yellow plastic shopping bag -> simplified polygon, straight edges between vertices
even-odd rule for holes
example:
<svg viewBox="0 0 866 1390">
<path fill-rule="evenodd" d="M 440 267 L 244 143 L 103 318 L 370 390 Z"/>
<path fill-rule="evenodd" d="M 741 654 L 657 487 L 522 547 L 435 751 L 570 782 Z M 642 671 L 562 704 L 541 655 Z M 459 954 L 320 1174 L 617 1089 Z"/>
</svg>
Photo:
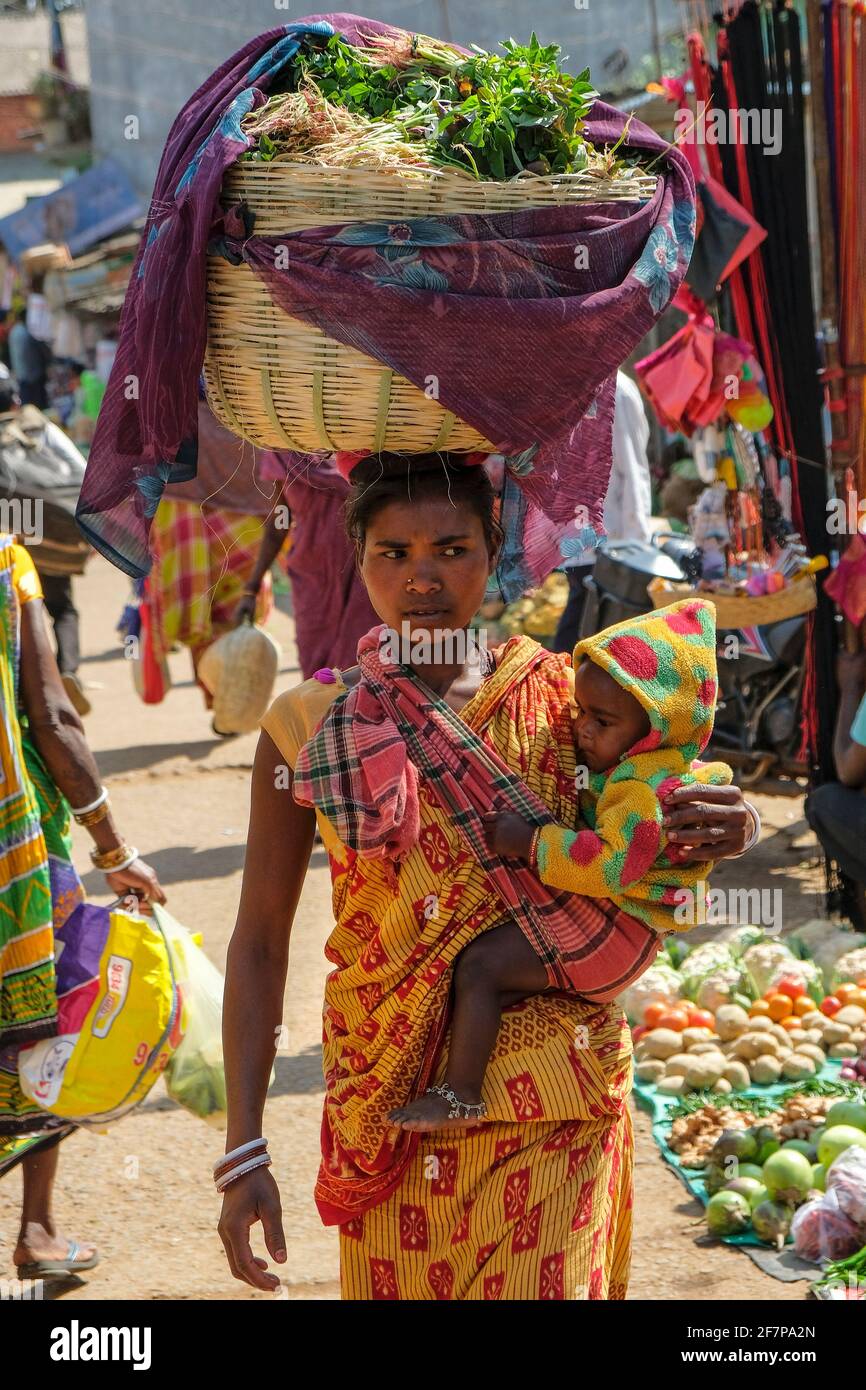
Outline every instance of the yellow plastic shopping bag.
<svg viewBox="0 0 866 1390">
<path fill-rule="evenodd" d="M 82 903 L 55 935 L 58 1000 L 58 1034 L 21 1050 L 18 1060 L 19 1077 L 24 1093 L 48 1112 L 84 1124 L 106 1122 L 128 1112 L 147 1094 L 168 1063 L 183 1036 L 181 1002 L 165 932 L 156 917 Z"/>
</svg>

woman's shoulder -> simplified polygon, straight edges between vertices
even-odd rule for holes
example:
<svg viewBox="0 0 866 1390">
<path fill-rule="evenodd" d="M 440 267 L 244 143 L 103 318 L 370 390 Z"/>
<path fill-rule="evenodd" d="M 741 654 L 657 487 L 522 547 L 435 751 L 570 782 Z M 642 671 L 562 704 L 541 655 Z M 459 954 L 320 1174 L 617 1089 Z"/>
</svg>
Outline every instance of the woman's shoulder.
<svg viewBox="0 0 866 1390">
<path fill-rule="evenodd" d="M 282 693 L 274 699 L 260 723 L 260 728 L 266 732 L 292 765 L 299 749 L 310 737 L 335 700 L 346 692 L 347 685 L 340 672 L 335 670 L 328 673 L 331 679 L 323 679 L 324 671 Z"/>
</svg>

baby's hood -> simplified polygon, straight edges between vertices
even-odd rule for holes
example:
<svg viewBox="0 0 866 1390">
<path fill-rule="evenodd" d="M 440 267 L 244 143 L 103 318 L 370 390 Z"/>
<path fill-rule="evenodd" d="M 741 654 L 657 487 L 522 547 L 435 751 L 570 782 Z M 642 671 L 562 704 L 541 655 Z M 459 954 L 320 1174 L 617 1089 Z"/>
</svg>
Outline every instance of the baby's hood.
<svg viewBox="0 0 866 1390">
<path fill-rule="evenodd" d="M 579 642 L 574 650 L 574 669 L 585 656 L 601 667 L 641 703 L 650 720 L 651 732 L 628 752 L 639 753 L 660 749 L 678 749 L 687 763 L 700 756 L 712 733 L 717 687 L 715 607 L 707 601 L 691 598 L 617 624 Z"/>
</svg>

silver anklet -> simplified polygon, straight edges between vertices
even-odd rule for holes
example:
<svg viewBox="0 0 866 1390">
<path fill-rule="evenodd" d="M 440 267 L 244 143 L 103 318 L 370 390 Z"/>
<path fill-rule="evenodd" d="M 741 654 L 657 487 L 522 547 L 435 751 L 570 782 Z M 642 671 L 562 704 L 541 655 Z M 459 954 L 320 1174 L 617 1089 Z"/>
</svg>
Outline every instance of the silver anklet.
<svg viewBox="0 0 866 1390">
<path fill-rule="evenodd" d="M 481 1119 L 486 1117 L 487 1109 L 484 1100 L 474 1105 L 460 1100 L 452 1088 L 443 1085 L 428 1087 L 425 1094 L 433 1094 L 448 1101 L 451 1107 L 447 1119 Z"/>
</svg>

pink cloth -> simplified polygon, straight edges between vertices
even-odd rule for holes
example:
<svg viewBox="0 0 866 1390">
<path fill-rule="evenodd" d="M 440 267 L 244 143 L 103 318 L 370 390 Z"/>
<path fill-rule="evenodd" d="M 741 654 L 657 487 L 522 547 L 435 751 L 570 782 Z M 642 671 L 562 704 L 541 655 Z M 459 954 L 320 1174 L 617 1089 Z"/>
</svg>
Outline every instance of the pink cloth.
<svg viewBox="0 0 866 1390">
<path fill-rule="evenodd" d="M 278 478 L 293 519 L 292 542 L 285 566 L 292 585 L 292 597 L 299 662 L 304 679 L 310 678 L 317 669 L 328 666 L 344 669 L 356 665 L 358 640 L 379 621 L 356 569 L 354 551 L 345 531 L 343 507 L 350 488 L 334 467 L 329 454 L 300 455 L 287 452 L 262 454 L 259 461 L 260 478 Z"/>
</svg>

